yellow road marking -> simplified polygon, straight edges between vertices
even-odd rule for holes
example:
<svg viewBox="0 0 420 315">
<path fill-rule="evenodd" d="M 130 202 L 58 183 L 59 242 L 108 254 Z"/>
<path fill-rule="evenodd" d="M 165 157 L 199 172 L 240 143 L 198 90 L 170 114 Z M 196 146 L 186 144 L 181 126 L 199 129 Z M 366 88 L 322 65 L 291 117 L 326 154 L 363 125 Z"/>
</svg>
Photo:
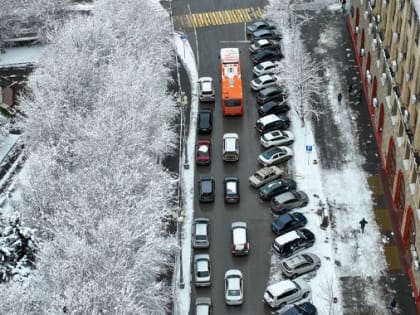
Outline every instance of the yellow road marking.
<svg viewBox="0 0 420 315">
<path fill-rule="evenodd" d="M 217 25 L 217 21 L 215 21 L 215 16 L 213 12 L 210 12 L 208 15 L 209 19 L 210 18 L 212 26 L 213 25 Z"/>
</svg>

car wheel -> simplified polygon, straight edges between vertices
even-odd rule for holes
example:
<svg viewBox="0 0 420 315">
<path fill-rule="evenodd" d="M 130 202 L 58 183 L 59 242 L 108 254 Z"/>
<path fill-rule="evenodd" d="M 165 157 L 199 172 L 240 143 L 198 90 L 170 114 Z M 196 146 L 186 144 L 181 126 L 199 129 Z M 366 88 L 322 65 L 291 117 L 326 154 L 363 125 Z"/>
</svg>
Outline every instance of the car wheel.
<svg viewBox="0 0 420 315">
<path fill-rule="evenodd" d="M 286 303 L 282 303 L 279 305 L 279 309 L 281 309 L 286 306 Z"/>
<path fill-rule="evenodd" d="M 309 296 L 309 292 L 305 292 L 303 296 L 304 299 L 308 297 Z"/>
<path fill-rule="evenodd" d="M 314 267 L 314 271 L 316 271 L 320 269 L 320 266 L 318 265 Z"/>
<path fill-rule="evenodd" d="M 291 277 L 291 279 L 296 279 L 298 276 L 298 274 L 293 274 Z"/>
</svg>

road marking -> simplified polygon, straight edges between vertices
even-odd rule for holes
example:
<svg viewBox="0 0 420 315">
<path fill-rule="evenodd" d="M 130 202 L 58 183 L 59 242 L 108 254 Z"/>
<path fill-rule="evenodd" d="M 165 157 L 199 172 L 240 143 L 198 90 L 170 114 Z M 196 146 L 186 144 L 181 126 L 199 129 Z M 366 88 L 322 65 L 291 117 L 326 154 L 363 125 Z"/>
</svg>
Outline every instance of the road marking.
<svg viewBox="0 0 420 315">
<path fill-rule="evenodd" d="M 245 23 L 261 18 L 264 12 L 263 8 L 257 7 L 250 7 L 248 8 L 244 8 L 227 10 L 217 11 L 198 13 L 194 13 L 189 15 L 175 16 L 174 19 L 175 28 L 180 29 L 192 27 L 198 28 L 203 27 L 213 26 L 230 24 Z"/>
</svg>

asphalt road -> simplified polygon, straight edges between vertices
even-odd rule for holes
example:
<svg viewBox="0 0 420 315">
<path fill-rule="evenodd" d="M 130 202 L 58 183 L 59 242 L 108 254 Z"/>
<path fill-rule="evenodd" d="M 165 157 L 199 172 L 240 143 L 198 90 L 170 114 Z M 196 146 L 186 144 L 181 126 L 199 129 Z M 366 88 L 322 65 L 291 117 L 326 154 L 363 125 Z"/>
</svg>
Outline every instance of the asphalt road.
<svg viewBox="0 0 420 315">
<path fill-rule="evenodd" d="M 197 29 L 198 45 L 197 49 L 193 29 L 181 30 L 186 34 L 200 61 L 199 68 L 199 76 L 211 76 L 215 79 L 216 99 L 215 104 L 201 104 L 200 108 L 210 108 L 214 110 L 213 132 L 210 137 L 213 143 L 212 165 L 196 167 L 196 182 L 201 175 L 211 175 L 216 181 L 216 199 L 214 203 L 208 204 L 200 204 L 195 196 L 195 217 L 206 217 L 210 219 L 211 225 L 211 245 L 209 250 L 195 250 L 194 253 L 209 252 L 212 265 L 212 285 L 208 288 L 195 288 L 192 283 L 191 314 L 194 314 L 194 301 L 197 296 L 209 296 L 213 299 L 214 314 L 270 314 L 268 308 L 264 306 L 262 299 L 269 273 L 270 249 L 273 238 L 270 228 L 272 217 L 269 210 L 269 204 L 261 202 L 257 197 L 256 190 L 250 187 L 248 183 L 248 177 L 260 166 L 256 160 L 262 149 L 258 142 L 259 136 L 254 129 L 254 125 L 257 119 L 257 109 L 255 97 L 249 87 L 249 83 L 252 78 L 252 63 L 249 57 L 248 49 L 249 45 L 245 37 L 245 25 L 242 23 Z M 245 100 L 244 113 L 243 117 L 224 117 L 221 110 L 220 93 L 220 79 L 219 52 L 221 47 L 238 47 L 241 52 L 241 60 L 244 96 Z M 224 296 L 224 275 L 225 271 L 233 268 L 241 270 L 244 276 L 244 303 L 240 306 L 226 306 Z M 242 257 L 234 257 L 231 253 L 231 235 L 230 224 L 235 221 L 245 221 L 248 225 L 248 235 L 250 243 L 250 254 Z M 227 163 L 222 161 L 222 137 L 225 132 L 237 132 L 240 137 L 240 161 L 236 163 Z M 240 180 L 241 203 L 237 205 L 228 205 L 223 202 L 223 178 L 230 175 L 238 176 Z M 222 4 L 212 1 L 208 2 L 196 2 L 189 4 L 192 12 L 203 12 L 235 8 L 248 7 L 252 5 L 237 1 Z M 172 2 L 174 14 L 188 14 L 187 3 L 181 2 Z M 206 135 L 198 138 L 208 138 Z M 253 2 L 253 6 L 260 5 Z"/>
</svg>

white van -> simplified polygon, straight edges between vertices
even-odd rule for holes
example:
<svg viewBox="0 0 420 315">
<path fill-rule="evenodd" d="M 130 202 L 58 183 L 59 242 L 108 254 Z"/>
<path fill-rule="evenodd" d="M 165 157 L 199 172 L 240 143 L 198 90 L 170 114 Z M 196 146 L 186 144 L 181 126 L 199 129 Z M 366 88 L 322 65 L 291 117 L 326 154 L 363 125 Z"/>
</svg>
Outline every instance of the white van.
<svg viewBox="0 0 420 315">
<path fill-rule="evenodd" d="M 239 161 L 239 138 L 238 134 L 234 133 L 225 133 L 223 137 L 223 161 L 230 162 L 235 162 Z"/>
</svg>

